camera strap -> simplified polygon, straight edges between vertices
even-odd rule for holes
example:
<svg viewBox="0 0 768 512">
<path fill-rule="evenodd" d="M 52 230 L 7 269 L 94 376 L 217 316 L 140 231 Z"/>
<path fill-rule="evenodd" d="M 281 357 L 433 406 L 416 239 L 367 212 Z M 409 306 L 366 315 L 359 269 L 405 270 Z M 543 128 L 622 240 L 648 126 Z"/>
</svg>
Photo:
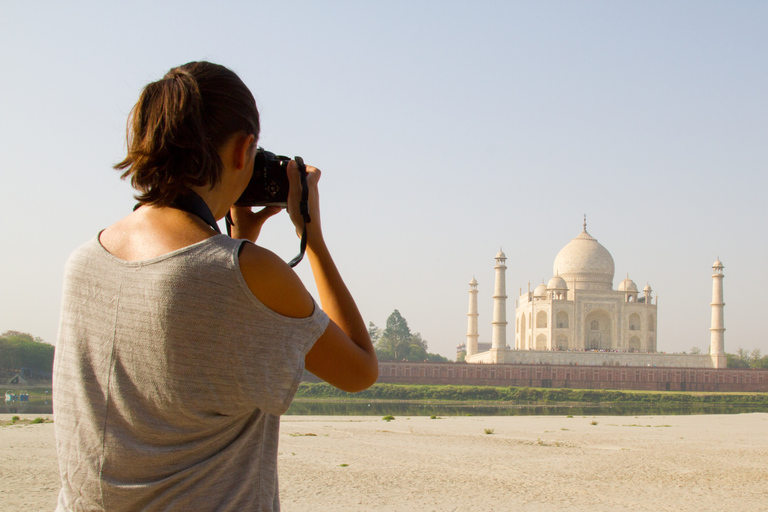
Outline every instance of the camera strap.
<svg viewBox="0 0 768 512">
<path fill-rule="evenodd" d="M 170 207 L 190 213 L 199 217 L 218 233 L 221 234 L 221 231 L 210 209 L 203 199 L 192 190 L 188 190 L 188 193 L 177 195 Z M 135 211 L 145 204 L 137 203 L 132 210 Z"/>
<path fill-rule="evenodd" d="M 170 207 L 190 213 L 199 217 L 218 233 L 221 234 L 221 231 L 210 209 L 207 204 L 198 194 L 189 189 L 189 193 L 177 195 Z"/>
<path fill-rule="evenodd" d="M 304 225 L 300 245 L 300 253 L 289 262 L 289 266 L 294 267 L 303 259 L 307 243 L 307 225 L 311 220 L 308 209 L 308 192 L 306 166 L 301 156 L 296 156 L 294 159 L 298 166 L 300 175 L 302 191 L 300 206 L 300 212 L 304 220 Z"/>
</svg>

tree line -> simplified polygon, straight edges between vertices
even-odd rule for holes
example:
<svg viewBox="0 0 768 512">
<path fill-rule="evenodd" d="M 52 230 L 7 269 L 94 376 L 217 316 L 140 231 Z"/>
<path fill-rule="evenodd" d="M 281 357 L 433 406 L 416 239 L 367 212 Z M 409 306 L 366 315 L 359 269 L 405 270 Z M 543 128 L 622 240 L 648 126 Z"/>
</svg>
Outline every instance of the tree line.
<svg viewBox="0 0 768 512">
<path fill-rule="evenodd" d="M 727 368 L 740 368 L 763 369 L 768 369 L 768 355 L 762 357 L 760 349 L 755 349 L 750 352 L 740 347 L 735 355 L 726 353 L 727 363 Z"/>
<path fill-rule="evenodd" d="M 727 367 L 735 369 L 768 369 L 768 356 L 761 356 L 761 349 L 753 349 L 751 352 L 740 347 L 735 354 L 726 353 Z M 699 347 L 695 346 L 690 351 L 691 354 L 702 354 L 703 352 Z"/>
<path fill-rule="evenodd" d="M 385 329 L 378 328 L 373 322 L 369 322 L 368 331 L 374 346 L 378 359 L 382 361 L 407 361 L 418 362 L 425 361 L 446 362 L 450 359 L 440 355 L 428 352 L 428 342 L 424 340 L 419 332 L 412 332 L 405 319 L 396 308 L 387 319 Z"/>
<path fill-rule="evenodd" d="M 49 377 L 52 371 L 54 352 L 54 346 L 44 342 L 42 338 L 26 333 L 15 331 L 6 331 L 0 337 L 0 369 L 19 372 L 24 368 L 33 376 Z"/>
</svg>

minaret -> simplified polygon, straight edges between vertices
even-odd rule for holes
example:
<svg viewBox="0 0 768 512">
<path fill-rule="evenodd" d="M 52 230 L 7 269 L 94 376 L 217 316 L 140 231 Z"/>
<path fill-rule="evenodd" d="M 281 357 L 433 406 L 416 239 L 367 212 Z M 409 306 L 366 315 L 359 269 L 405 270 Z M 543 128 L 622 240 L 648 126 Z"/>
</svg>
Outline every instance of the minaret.
<svg viewBox="0 0 768 512">
<path fill-rule="evenodd" d="M 504 253 L 500 250 L 495 258 L 496 262 L 495 269 L 496 270 L 494 296 L 494 307 L 492 325 L 492 349 L 506 349 L 506 328 L 507 324 L 506 317 L 506 301 L 507 297 L 506 293 L 505 276 L 506 264 L 505 266 L 506 257 Z"/>
<path fill-rule="evenodd" d="M 467 331 L 466 356 L 470 356 L 476 354 L 478 350 L 478 323 L 477 296 L 478 292 L 476 279 L 473 277 L 469 284 L 470 288 L 469 293 L 468 326 Z"/>
<path fill-rule="evenodd" d="M 724 350 L 724 318 L 723 311 L 725 303 L 723 301 L 723 264 L 718 258 L 713 265 L 713 283 L 711 323 L 711 336 L 710 355 L 714 368 L 727 368 L 727 363 L 726 356 Z"/>
</svg>

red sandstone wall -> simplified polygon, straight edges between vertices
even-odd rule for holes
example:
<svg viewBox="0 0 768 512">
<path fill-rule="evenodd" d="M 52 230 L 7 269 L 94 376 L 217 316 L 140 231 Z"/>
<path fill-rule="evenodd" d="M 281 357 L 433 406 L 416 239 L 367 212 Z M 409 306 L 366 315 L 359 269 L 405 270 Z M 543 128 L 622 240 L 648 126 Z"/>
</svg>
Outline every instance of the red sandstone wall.
<svg viewBox="0 0 768 512">
<path fill-rule="evenodd" d="M 768 370 L 718 369 L 587 366 L 534 365 L 515 364 L 504 365 L 452 363 L 379 362 L 379 383 L 515 386 L 554 388 L 675 391 L 768 392 Z"/>
</svg>

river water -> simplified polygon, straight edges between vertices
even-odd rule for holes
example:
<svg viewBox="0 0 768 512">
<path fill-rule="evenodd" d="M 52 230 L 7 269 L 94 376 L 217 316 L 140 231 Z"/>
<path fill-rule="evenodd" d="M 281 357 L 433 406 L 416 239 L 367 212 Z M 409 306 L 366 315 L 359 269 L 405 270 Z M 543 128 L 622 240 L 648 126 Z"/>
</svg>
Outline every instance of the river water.
<svg viewBox="0 0 768 512">
<path fill-rule="evenodd" d="M 648 405 L 643 404 L 619 405 L 613 404 L 591 405 L 545 405 L 505 404 L 500 406 L 484 404 L 426 403 L 315 401 L 296 400 L 291 405 L 286 414 L 291 415 L 324 415 L 358 416 L 363 415 L 383 416 L 388 414 L 396 416 L 536 416 L 556 415 L 561 416 L 573 415 L 578 416 L 636 416 L 718 414 L 734 414 L 754 412 L 768 412 L 768 406 L 714 405 L 682 405 L 678 404 Z M 12 402 L 0 407 L 0 412 L 5 414 L 48 415 L 52 414 L 52 404 L 40 402 Z"/>
</svg>

